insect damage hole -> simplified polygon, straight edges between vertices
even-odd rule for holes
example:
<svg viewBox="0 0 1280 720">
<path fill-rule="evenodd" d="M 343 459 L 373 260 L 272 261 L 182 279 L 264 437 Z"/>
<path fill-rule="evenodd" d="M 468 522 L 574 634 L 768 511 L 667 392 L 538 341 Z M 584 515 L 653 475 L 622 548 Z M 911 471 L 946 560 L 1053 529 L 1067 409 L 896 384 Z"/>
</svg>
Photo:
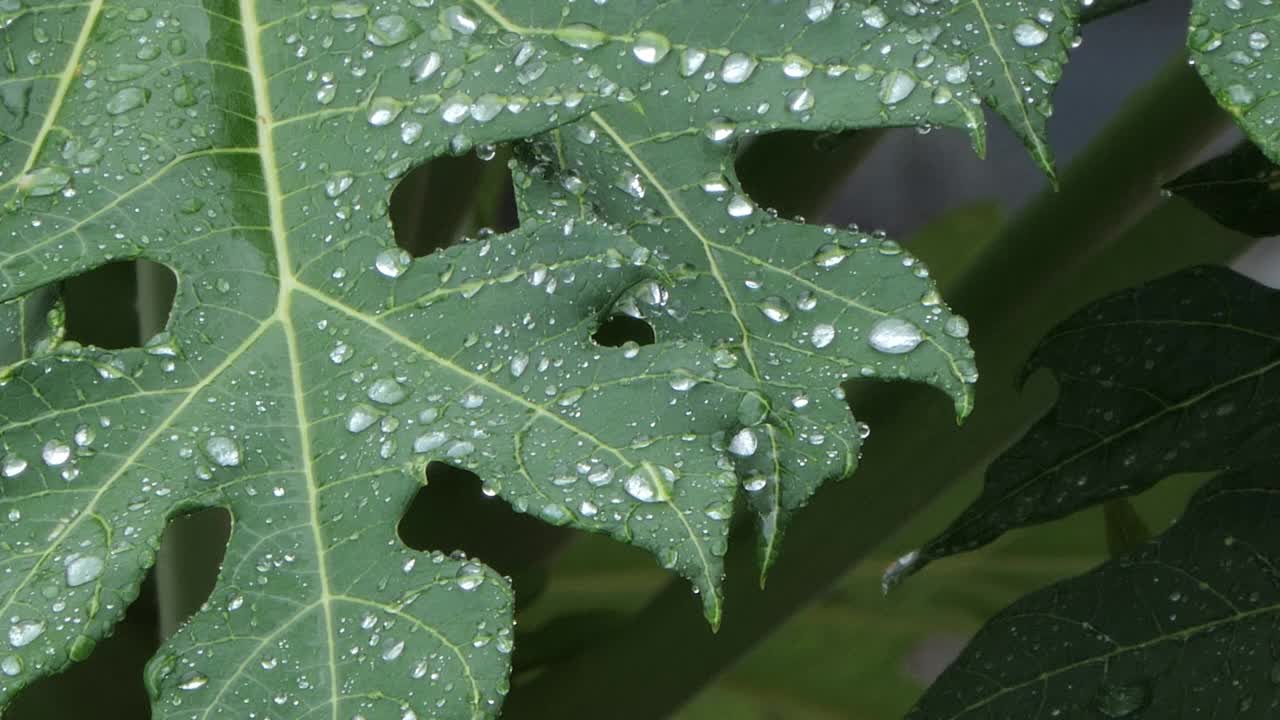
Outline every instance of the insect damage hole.
<svg viewBox="0 0 1280 720">
<path fill-rule="evenodd" d="M 158 627 L 162 637 L 166 638 L 184 624 L 210 599 L 224 558 L 231 530 L 231 515 L 224 508 L 206 508 L 175 517 L 168 524 L 163 534 L 155 568 L 156 590 L 158 601 Z"/>
<path fill-rule="evenodd" d="M 843 181 L 853 170 L 861 158 L 870 151 L 879 135 L 878 131 L 870 130 L 838 134 L 791 131 L 772 133 L 752 138 L 742 145 L 735 160 L 735 170 L 742 188 L 758 206 L 774 209 L 780 217 L 800 221 L 822 222 Z"/>
<path fill-rule="evenodd" d="M 427 483 L 419 489 L 399 522 L 398 535 L 407 546 L 420 551 L 438 550 L 445 551 L 461 550 L 469 556 L 478 558 L 498 572 L 513 577 L 519 591 L 526 591 L 529 585 L 520 581 L 535 574 L 572 536 L 572 531 L 550 525 L 530 515 L 517 512 L 504 501 L 483 494 L 479 477 L 472 472 L 434 461 L 426 469 Z"/>
<path fill-rule="evenodd" d="M 451 245 L 463 238 L 487 232 L 503 233 L 513 230 L 518 224 L 514 190 L 510 168 L 511 146 L 479 146 L 473 152 L 452 156 L 442 156 L 414 169 L 397 184 L 391 199 L 391 218 L 397 245 L 414 257 L 421 257 Z"/>
<path fill-rule="evenodd" d="M 599 345 L 606 347 L 620 347 L 630 342 L 641 346 L 654 344 L 655 340 L 655 333 L 653 327 L 645 320 L 621 314 L 615 314 L 602 323 L 592 337 L 593 341 Z"/>
<path fill-rule="evenodd" d="M 168 267 L 148 260 L 141 259 L 107 264 L 66 280 L 62 285 L 62 297 L 65 315 L 65 339 L 108 349 L 119 349 L 140 346 L 144 340 L 165 327 L 172 310 L 176 289 L 176 276 Z"/>
</svg>

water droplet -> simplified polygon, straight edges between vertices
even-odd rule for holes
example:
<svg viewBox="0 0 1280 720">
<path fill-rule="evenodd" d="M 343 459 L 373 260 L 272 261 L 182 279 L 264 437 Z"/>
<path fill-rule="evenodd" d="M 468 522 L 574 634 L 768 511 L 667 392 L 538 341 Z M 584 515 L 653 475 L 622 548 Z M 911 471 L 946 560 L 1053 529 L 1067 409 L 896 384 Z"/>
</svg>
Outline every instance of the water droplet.
<svg viewBox="0 0 1280 720">
<path fill-rule="evenodd" d="M 590 50 L 601 46 L 608 40 L 608 36 L 593 25 L 582 23 L 574 23 L 555 31 L 556 37 L 564 44 L 577 49 Z"/>
<path fill-rule="evenodd" d="M 384 405 L 394 405 L 400 403 L 408 397 L 409 393 L 408 389 L 394 379 L 389 377 L 375 380 L 368 389 L 367 396 L 373 402 Z"/>
<path fill-rule="evenodd" d="M 381 127 L 391 124 L 402 112 L 404 106 L 400 101 L 391 97 L 381 96 L 371 100 L 367 113 L 367 120 L 370 125 L 377 127 Z"/>
<path fill-rule="evenodd" d="M 21 674 L 23 668 L 23 664 L 20 658 L 14 655 L 9 655 L 0 660 L 0 672 L 7 676 L 12 677 Z"/>
<path fill-rule="evenodd" d="M 786 321 L 790 316 L 790 309 L 786 301 L 779 297 L 775 296 L 771 296 L 761 301 L 758 306 L 761 312 L 765 317 L 774 322 L 779 323 Z"/>
<path fill-rule="evenodd" d="M 908 321 L 893 317 L 888 317 L 882 319 L 873 325 L 869 337 L 869 342 L 874 349 L 887 354 L 903 354 L 911 352 L 923 341 L 924 337 L 919 327 Z"/>
<path fill-rule="evenodd" d="M 754 211 L 754 205 L 749 198 L 741 194 L 735 194 L 729 201 L 727 207 L 727 211 L 730 216 L 736 218 L 742 218 L 750 216 Z"/>
<path fill-rule="evenodd" d="M 354 181 L 354 176 L 349 172 L 341 172 L 333 175 L 326 181 L 324 187 L 326 196 L 330 198 L 335 198 L 346 192 L 352 185 Z"/>
<path fill-rule="evenodd" d="M 60 191 L 67 186 L 71 179 L 71 174 L 62 168 L 51 166 L 36 169 L 22 176 L 18 181 L 18 189 L 31 197 L 40 197 L 52 195 Z"/>
<path fill-rule="evenodd" d="M 632 53 L 637 60 L 645 64 L 655 64 L 663 60 L 671 50 L 671 43 L 667 37 L 658 33 L 643 31 L 635 35 L 635 43 L 632 48 Z"/>
<path fill-rule="evenodd" d="M 53 467 L 60 466 L 67 462 L 71 455 L 71 450 L 70 446 L 63 442 L 58 440 L 51 440 L 46 442 L 42 449 L 41 456 L 46 465 Z"/>
<path fill-rule="evenodd" d="M 204 448 L 206 453 L 215 464 L 224 467 L 235 467 L 240 465 L 242 460 L 240 447 L 234 439 L 224 436 L 214 436 L 206 440 Z"/>
<path fill-rule="evenodd" d="M 432 431 L 419 436 L 415 440 L 413 444 L 413 451 L 417 454 L 425 454 L 437 449 L 444 445 L 448 440 L 448 435 L 441 431 Z"/>
<path fill-rule="evenodd" d="M 41 621 L 20 621 L 11 625 L 8 634 L 8 640 L 11 646 L 15 648 L 19 648 L 24 647 L 35 641 L 45 631 L 45 623 Z"/>
<path fill-rule="evenodd" d="M 920 555 L 919 550 L 912 550 L 895 559 L 886 569 L 882 575 L 881 582 L 881 592 L 887 595 L 914 567 Z"/>
<path fill-rule="evenodd" d="M 1013 31 L 1015 42 L 1022 47 L 1035 47 L 1044 43 L 1048 37 L 1048 30 L 1035 20 L 1028 18 L 1020 21 L 1014 26 Z"/>
<path fill-rule="evenodd" d="M 754 57 L 740 52 L 734 52 L 725 57 L 720 70 L 720 77 L 726 84 L 741 84 L 750 78 L 757 66 L 757 62 Z"/>
<path fill-rule="evenodd" d="M 379 273 L 389 278 L 397 278 L 404 274 L 412 262 L 412 256 L 405 250 L 398 248 L 394 249 L 387 249 L 380 252 L 375 259 L 375 267 Z"/>
<path fill-rule="evenodd" d="M 350 359 L 354 353 L 352 347 L 344 342 L 339 342 L 331 351 L 329 355 L 330 360 L 335 364 L 340 365 L 344 363 Z"/>
<path fill-rule="evenodd" d="M 956 338 L 966 338 L 971 330 L 967 319 L 959 315 L 952 315 L 944 324 L 943 328 L 945 333 L 950 336 Z"/>
<path fill-rule="evenodd" d="M 100 576 L 104 568 L 104 562 L 102 558 L 96 556 L 89 555 L 76 557 L 66 564 L 65 571 L 66 584 L 70 587 L 77 587 L 88 583 Z"/>
<path fill-rule="evenodd" d="M 825 20 L 829 18 L 833 12 L 835 3 L 834 0 L 809 0 L 805 13 L 810 22 L 817 23 Z"/>
<path fill-rule="evenodd" d="M 334 19 L 352 19 L 366 16 L 368 12 L 368 7 L 364 3 L 344 2 L 336 2 L 331 7 L 331 14 Z"/>
<path fill-rule="evenodd" d="M 880 85 L 879 99 L 883 104 L 890 105 L 898 103 L 906 99 L 913 91 L 917 84 L 915 78 L 907 72 L 900 70 L 894 70 L 884 75 Z"/>
<path fill-rule="evenodd" d="M 467 562 L 460 566 L 455 575 L 455 582 L 458 587 L 463 590 L 468 591 L 474 590 L 484 582 L 485 578 L 484 568 L 480 565 L 476 563 Z"/>
<path fill-rule="evenodd" d="M 698 72 L 701 68 L 709 54 L 704 50 L 697 48 L 690 47 L 682 51 L 680 59 L 680 74 L 684 77 L 690 77 Z"/>
<path fill-rule="evenodd" d="M 718 144 L 728 142 L 734 135 L 738 125 L 728 118 L 720 117 L 712 119 L 707 125 L 704 134 L 711 141 Z"/>
<path fill-rule="evenodd" d="M 23 473 L 27 468 L 29 464 L 25 459 L 13 454 L 6 454 L 0 464 L 0 473 L 6 478 L 10 478 L 15 477 Z"/>
<path fill-rule="evenodd" d="M 792 90 L 787 96 L 786 101 L 786 105 L 788 110 L 794 113 L 800 113 L 809 111 L 815 106 L 815 97 L 812 91 L 807 88 Z"/>
<path fill-rule="evenodd" d="M 1150 689 L 1147 683 L 1142 682 L 1128 684 L 1116 683 L 1109 683 L 1102 686 L 1095 698 L 1095 705 L 1101 714 L 1110 718 L 1122 718 L 1131 716 L 1146 706 L 1150 699 Z"/>
<path fill-rule="evenodd" d="M 438 71 L 442 65 L 442 57 L 438 52 L 432 51 L 424 55 L 413 64 L 411 74 L 411 82 L 416 84 L 424 81 L 428 79 Z"/>
<path fill-rule="evenodd" d="M 665 489 L 653 476 L 652 470 L 642 469 L 631 474 L 624 482 L 624 488 L 628 495 L 641 502 L 648 503 L 662 502 L 668 499 Z"/>
<path fill-rule="evenodd" d="M 353 433 L 358 433 L 367 429 L 380 419 L 381 413 L 368 405 L 360 404 L 353 408 L 348 415 L 346 422 L 346 426 L 347 430 Z"/>
<path fill-rule="evenodd" d="M 789 54 L 783 57 L 783 63 L 782 68 L 785 76 L 794 79 L 802 79 L 810 75 L 813 70 L 813 63 L 806 58 L 802 56 L 794 54 Z"/>
<path fill-rule="evenodd" d="M 817 324 L 812 330 L 810 334 L 810 340 L 813 346 L 817 348 L 824 348 L 831 344 L 834 339 L 836 333 L 836 329 L 832 324 Z"/>
<path fill-rule="evenodd" d="M 138 108 L 145 104 L 149 98 L 149 91 L 138 87 L 128 87 L 120 90 L 106 102 L 106 111 L 109 115 L 118 116 Z"/>
<path fill-rule="evenodd" d="M 208 677 L 201 673 L 193 671 L 185 674 L 179 681 L 178 688 L 184 691 L 193 691 L 205 687 L 209 681 Z"/>
<path fill-rule="evenodd" d="M 457 32 L 464 35 L 470 35 L 475 33 L 479 26 L 478 21 L 465 9 L 459 6 L 452 6 L 444 10 L 444 18 L 448 27 Z"/>
<path fill-rule="evenodd" d="M 730 442 L 728 450 L 732 453 L 741 457 L 748 457 L 754 455 L 758 447 L 758 439 L 754 431 L 749 428 L 744 428 L 734 435 Z"/>
<path fill-rule="evenodd" d="M 390 47 L 398 45 L 419 34 L 421 30 L 417 24 L 398 14 L 392 14 L 377 18 L 370 25 L 366 35 L 367 40 L 373 45 L 381 47 Z"/>
<path fill-rule="evenodd" d="M 757 472 L 752 472 L 743 479 L 743 488 L 748 492 L 755 493 L 764 489 L 768 485 L 768 480 L 764 474 Z"/>
</svg>

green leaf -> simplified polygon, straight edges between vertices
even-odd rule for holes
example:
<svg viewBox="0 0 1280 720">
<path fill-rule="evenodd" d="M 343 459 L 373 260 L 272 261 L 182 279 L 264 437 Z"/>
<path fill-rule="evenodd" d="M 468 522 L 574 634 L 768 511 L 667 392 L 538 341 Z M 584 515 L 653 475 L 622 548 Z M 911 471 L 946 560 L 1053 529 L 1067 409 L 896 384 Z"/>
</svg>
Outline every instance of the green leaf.
<svg viewBox="0 0 1280 720">
<path fill-rule="evenodd" d="M 1166 189 L 1188 200 L 1226 227 L 1257 237 L 1265 237 L 1280 233 L 1280 203 L 1276 202 L 1280 195 L 1277 191 L 1280 175 L 1276 165 L 1252 143 L 1247 141 L 1239 144 L 1231 152 L 1212 159 L 1189 171 L 1166 185 Z"/>
<path fill-rule="evenodd" d="M 1280 370 L 1280 294 L 1224 267 L 1193 268 L 1099 301 L 1057 327 L 1035 352 L 1027 371 L 1048 368 L 1060 383 L 1057 406 L 989 467 L 982 494 L 942 533 L 906 557 L 885 576 L 887 585 L 939 558 L 983 546 L 1009 530 L 1049 521 L 1112 498 L 1134 495 L 1172 474 L 1244 467 L 1277 457 L 1275 428 L 1280 412 L 1275 380 Z"/>
<path fill-rule="evenodd" d="M 1280 107 L 1280 97 L 1276 92 L 1275 43 L 1280 42 L 1280 15 L 1274 7 L 1266 3 L 1222 2 L 1215 0 L 1193 0 L 1188 43 L 1193 63 L 1221 106 L 1230 113 L 1245 132 L 1272 161 L 1280 162 L 1280 126 L 1276 122 Z"/>
<path fill-rule="evenodd" d="M 133 600 L 167 519 L 198 506 L 226 506 L 235 521 L 224 568 L 209 603 L 152 661 L 148 682 L 158 718 L 272 707 L 287 715 L 480 717 L 496 715 L 506 683 L 511 645 L 511 590 L 502 578 L 466 557 L 412 552 L 396 539 L 395 522 L 416 491 L 426 462 L 438 460 L 480 472 L 492 492 L 549 521 L 604 533 L 648 549 L 695 583 L 713 623 L 719 619 L 721 562 L 736 486 L 727 457 L 711 441 L 727 432 L 742 395 L 706 349 L 677 343 L 632 350 L 599 348 L 589 336 L 622 295 L 659 292 L 663 276 L 642 247 L 587 217 L 568 225 L 529 221 L 520 232 L 440 252 L 417 262 L 393 245 L 386 210 L 392 186 L 410 167 L 445 151 L 535 133 L 559 121 L 567 102 L 588 107 L 610 81 L 587 71 L 557 42 L 537 78 L 509 70 L 509 38 L 466 8 L 221 2 L 198 6 L 140 3 L 125 7 L 94 0 L 78 5 L 4 6 L 8 56 L 23 58 L 4 80 L 0 294 L 7 311 L 52 282 L 116 259 L 145 257 L 173 268 L 180 286 L 169 327 L 140 348 L 112 352 L 68 342 L 7 368 L 0 414 L 1 603 L 6 641 L 0 653 L 0 699 L 88 654 Z"/>
<path fill-rule="evenodd" d="M 850 416 L 839 385 L 848 378 L 873 378 L 930 382 L 954 397 L 960 418 L 968 414 L 976 371 L 966 339 L 967 323 L 946 310 L 923 266 L 893 241 L 877 235 L 784 222 L 758 206 L 744 193 L 734 171 L 735 140 L 759 133 L 791 129 L 825 130 L 913 123 L 923 116 L 978 127 L 959 97 L 968 76 L 968 59 L 949 65 L 942 58 L 920 70 L 882 72 L 881 46 L 858 43 L 858 54 L 838 66 L 812 62 L 832 32 L 863 38 L 880 20 L 874 8 L 855 14 L 846 7 L 792 38 L 776 31 L 794 21 L 794 7 L 759 6 L 736 27 L 698 25 L 702 38 L 691 40 L 686 8 L 666 4 L 645 15 L 645 28 L 683 41 L 664 48 L 653 89 L 636 95 L 629 104 L 600 109 L 573 125 L 543 137 L 526 163 L 529 178 L 517 184 L 525 216 L 559 207 L 567 214 L 596 212 L 663 257 L 683 283 L 679 295 L 696 301 L 676 301 L 645 315 L 659 338 L 691 338 L 714 346 L 766 388 L 763 406 L 744 406 L 737 417 L 745 427 L 728 441 L 760 525 L 760 555 L 765 571 L 776 560 L 785 523 L 825 480 L 851 474 L 867 430 Z M 602 10 L 583 16 L 612 37 L 632 32 Z M 755 54 L 702 48 L 732 47 L 738 38 L 757 38 Z M 908 23 L 891 23 L 877 37 L 899 31 L 911 33 Z M 911 87 L 902 97 L 885 93 L 899 81 Z M 762 85 L 764 97 L 781 97 L 782 102 L 760 103 Z M 637 32 L 637 49 L 653 38 Z M 905 42 L 891 47 L 896 53 L 915 46 Z M 622 307 L 621 311 L 639 315 L 644 307 Z"/>
<path fill-rule="evenodd" d="M 0 375 L 6 374 L 7 366 L 11 366 L 42 351 L 59 340 L 62 312 L 58 303 L 58 294 L 54 288 L 44 288 L 0 304 Z"/>
<path fill-rule="evenodd" d="M 1054 585 L 1016 602 L 985 626 L 913 710 L 908 719 L 1019 717 L 1230 717 L 1242 720 L 1272 717 L 1280 696 L 1280 661 L 1276 657 L 1275 628 L 1280 612 L 1280 591 L 1274 570 L 1280 559 L 1280 537 L 1274 531 L 1274 519 L 1280 508 L 1280 488 L 1272 468 L 1212 480 L 1191 502 L 1183 518 L 1163 535 L 1083 576 Z"/>
</svg>

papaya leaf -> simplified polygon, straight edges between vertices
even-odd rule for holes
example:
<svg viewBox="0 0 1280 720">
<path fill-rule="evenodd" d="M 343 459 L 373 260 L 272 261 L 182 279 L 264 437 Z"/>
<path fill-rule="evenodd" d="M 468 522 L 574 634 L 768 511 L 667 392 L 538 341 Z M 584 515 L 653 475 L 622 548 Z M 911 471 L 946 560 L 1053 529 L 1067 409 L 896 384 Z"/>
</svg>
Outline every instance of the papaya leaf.
<svg viewBox="0 0 1280 720">
<path fill-rule="evenodd" d="M 1280 41 L 1280 15 L 1270 3 L 1218 2 L 1214 0 L 1193 0 L 1188 41 L 1192 61 L 1220 105 L 1232 115 L 1251 140 L 1274 162 L 1280 162 L 1280 128 L 1277 124 L 1280 102 L 1275 86 L 1276 60 L 1274 43 Z"/>
<path fill-rule="evenodd" d="M 982 149 L 982 101 L 1006 117 L 1048 171 L 1044 118 L 1076 27 L 1070 2 L 1029 13 L 1010 0 L 896 7 L 817 0 L 802 2 L 610 3 L 240 0 L 177 4 L 146 0 L 0 1 L 0 197 L 0 300 L 6 322 L 31 315 L 59 280 L 120 260 L 144 258 L 170 267 L 179 289 L 167 329 L 138 348 L 109 351 L 65 339 L 55 309 L 42 343 L 10 330 L 0 412 L 0 509 L 10 521 L 0 532 L 0 600 L 10 645 L 0 659 L 0 699 L 88 654 L 133 598 L 167 519 L 199 507 L 225 506 L 235 520 L 226 562 L 209 604 L 165 646 L 148 673 L 157 717 L 215 716 L 272 706 L 282 715 L 484 717 L 498 713 L 509 667 L 511 598 L 508 583 L 472 559 L 408 551 L 392 530 L 431 459 L 469 468 L 520 511 L 643 546 L 693 583 L 713 624 L 721 614 L 721 559 L 738 486 L 775 485 L 762 505 L 769 562 L 782 520 L 826 478 L 850 472 L 863 433 L 839 400 L 841 380 L 862 374 L 935 383 L 967 413 L 974 372 L 961 321 L 944 308 L 921 265 L 884 238 L 779 223 L 744 197 L 730 169 L 733 138 L 776 129 L 833 130 L 906 125 L 965 127 Z M 600 187 L 528 190 L 518 231 L 415 259 L 394 244 L 387 216 L 393 184 L 430 158 L 548 132 L 586 133 L 594 124 L 600 155 L 567 154 L 547 176 Z M 595 327 L 617 309 L 647 312 L 664 341 L 650 348 L 603 348 L 590 341 Z"/>
<path fill-rule="evenodd" d="M 1277 458 L 1276 430 L 1280 402 L 1280 293 L 1220 266 L 1188 269 L 1099 301 L 1058 326 L 1038 347 L 1026 371 L 1048 368 L 1059 382 L 1059 397 L 1054 409 L 989 467 L 982 494 L 942 533 L 905 557 L 885 575 L 886 587 L 934 560 L 985 545 L 1009 530 L 1049 521 L 1113 498 L 1134 495 L 1173 474 L 1249 467 Z"/>
<path fill-rule="evenodd" d="M 0 699 L 88 654 L 134 598 L 167 519 L 200 506 L 225 506 L 235 519 L 226 562 L 208 606 L 169 641 L 148 672 L 157 717 L 219 716 L 249 706 L 302 715 L 475 717 L 496 715 L 506 683 L 511 645 L 511 591 L 504 580 L 471 559 L 410 551 L 395 536 L 395 520 L 414 494 L 428 460 L 477 470 L 494 493 L 548 521 L 606 533 L 649 549 L 695 583 L 713 623 L 720 615 L 720 565 L 736 486 L 728 460 L 713 443 L 742 394 L 702 347 L 666 344 L 632 352 L 598 347 L 589 338 L 601 315 L 625 293 L 656 292 L 663 277 L 642 247 L 588 218 L 567 226 L 528 222 L 518 233 L 462 246 L 416 262 L 393 244 L 385 211 L 393 183 L 414 165 L 450 149 L 527 135 L 555 124 L 571 104 L 589 107 L 611 81 L 580 69 L 560 43 L 538 73 L 511 70 L 509 38 L 462 6 L 212 2 L 201 5 L 87 3 L 3 6 L 7 55 L 24 59 L 4 80 L 0 295 L 10 316 L 62 278 L 120 259 L 145 257 L 171 267 L 180 283 L 169 327 L 142 347 L 113 352 L 60 340 L 56 321 L 45 352 L 22 354 L 5 372 L 0 410 L 1 603 L 5 622 Z"/>
<path fill-rule="evenodd" d="M 1243 720 L 1272 717 L 1280 700 L 1280 670 L 1275 629 L 1280 613 L 1280 590 L 1275 571 L 1280 558 L 1280 538 L 1274 531 L 1274 517 L 1280 509 L 1280 484 L 1272 467 L 1215 478 L 1192 499 L 1184 516 L 1164 534 L 1080 577 L 1060 582 L 1017 601 L 985 625 L 952 666 L 947 669 L 906 718 L 934 720 L 1003 717 L 1231 717 Z"/>
<path fill-rule="evenodd" d="M 1256 237 L 1266 237 L 1280 233 L 1280 208 L 1277 202 L 1280 173 L 1275 164 L 1251 142 L 1245 141 L 1228 153 L 1212 159 L 1189 171 L 1166 185 L 1167 190 L 1188 200 L 1225 227 Z"/>
</svg>

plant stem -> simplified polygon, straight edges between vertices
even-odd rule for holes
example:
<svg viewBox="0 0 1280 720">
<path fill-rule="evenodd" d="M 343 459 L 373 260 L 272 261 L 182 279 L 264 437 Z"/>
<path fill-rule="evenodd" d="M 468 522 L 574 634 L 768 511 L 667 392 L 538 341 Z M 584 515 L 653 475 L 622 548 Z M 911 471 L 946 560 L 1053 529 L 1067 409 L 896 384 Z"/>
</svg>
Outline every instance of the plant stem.
<svg viewBox="0 0 1280 720">
<path fill-rule="evenodd" d="M 1044 194 L 1019 215 L 946 293 L 955 307 L 972 319 L 974 344 L 986 381 L 978 384 L 977 412 L 957 431 L 951 408 L 937 393 L 919 387 L 897 388 L 881 432 L 873 433 L 860 469 L 850 480 L 828 486 L 794 524 L 766 590 L 756 591 L 752 553 L 740 546 L 730 555 L 726 592 L 730 602 L 720 634 L 712 636 L 698 615 L 684 583 L 673 581 L 644 608 L 627 628 L 565 663 L 551 667 L 512 694 L 505 717 L 521 720 L 543 717 L 592 717 L 604 712 L 616 720 L 665 718 L 799 610 L 815 600 L 877 544 L 956 479 L 981 469 L 1045 410 L 1052 398 L 1048 392 L 1017 393 L 1013 386 L 1029 350 L 1054 323 L 1089 299 L 1183 265 L 1226 258 L 1240 246 L 1234 243 L 1178 245 L 1161 236 L 1158 246 L 1122 242 L 1122 234 L 1157 204 L 1161 182 L 1173 177 L 1230 123 L 1181 54 L 1146 89 L 1135 95 L 1109 126 L 1063 176 L 1060 192 Z M 1169 203 L 1160 212 L 1187 212 L 1186 206 Z"/>
</svg>

